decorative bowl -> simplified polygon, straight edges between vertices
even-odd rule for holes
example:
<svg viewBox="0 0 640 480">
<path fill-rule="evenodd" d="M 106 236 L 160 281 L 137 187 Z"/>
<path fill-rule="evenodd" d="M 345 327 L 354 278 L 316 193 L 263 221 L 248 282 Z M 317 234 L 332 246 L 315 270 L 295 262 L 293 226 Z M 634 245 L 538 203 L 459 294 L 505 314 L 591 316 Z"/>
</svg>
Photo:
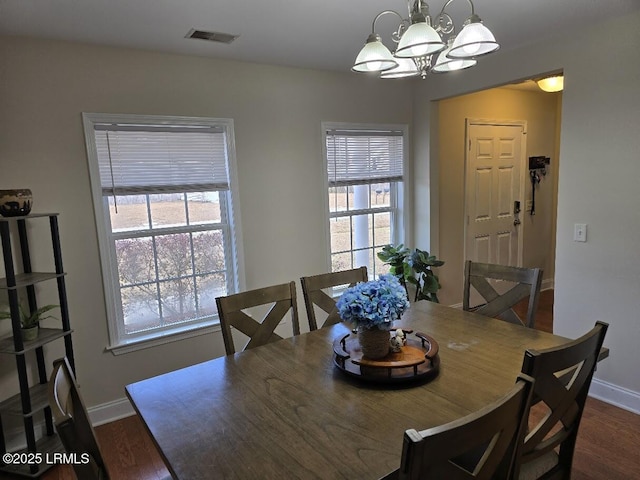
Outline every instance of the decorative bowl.
<svg viewBox="0 0 640 480">
<path fill-rule="evenodd" d="M 32 193 L 30 189 L 13 189 L 11 190 L 0 190 L 0 215 L 6 217 L 25 216 L 29 214 L 32 206 Z"/>
</svg>

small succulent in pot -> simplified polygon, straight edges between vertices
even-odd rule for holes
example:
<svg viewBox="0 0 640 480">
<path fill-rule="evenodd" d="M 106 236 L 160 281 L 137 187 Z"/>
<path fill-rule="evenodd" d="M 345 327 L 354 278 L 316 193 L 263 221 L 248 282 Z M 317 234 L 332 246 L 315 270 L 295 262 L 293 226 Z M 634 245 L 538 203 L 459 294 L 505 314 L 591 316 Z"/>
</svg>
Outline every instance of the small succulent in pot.
<svg viewBox="0 0 640 480">
<path fill-rule="evenodd" d="M 24 330 L 38 326 L 40 321 L 43 320 L 54 317 L 50 315 L 43 315 L 53 309 L 58 308 L 58 305 L 47 305 L 37 309 L 33 312 L 26 310 L 21 306 L 19 306 L 20 320 L 21 326 Z M 0 313 L 0 319 L 11 319 L 11 312 L 7 311 L 4 311 Z"/>
</svg>

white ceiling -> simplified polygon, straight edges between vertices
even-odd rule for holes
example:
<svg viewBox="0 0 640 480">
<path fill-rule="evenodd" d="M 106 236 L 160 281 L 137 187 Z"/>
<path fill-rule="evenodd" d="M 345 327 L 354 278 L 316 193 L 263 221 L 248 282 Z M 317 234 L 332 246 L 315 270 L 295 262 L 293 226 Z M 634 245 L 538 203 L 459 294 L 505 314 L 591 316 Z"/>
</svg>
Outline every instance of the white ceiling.
<svg viewBox="0 0 640 480">
<path fill-rule="evenodd" d="M 405 0 L 318 0 L 314 1 L 270 0 L 0 0 L 0 34 L 28 36 L 211 57 L 215 57 L 270 64 L 343 71 L 348 71 L 371 29 L 371 23 L 378 12 L 390 8 L 406 16 L 407 4 Z M 540 37 L 554 35 L 565 29 L 585 28 L 590 24 L 640 9 L 640 0 L 475 0 L 476 12 L 493 32 L 504 50 L 537 41 Z M 241 35 L 232 45 L 226 45 L 184 38 L 191 28 Z M 449 9 L 457 25 L 468 16 L 469 7 L 466 0 L 454 0 Z M 396 22 L 390 14 L 378 21 L 379 33 L 387 38 Z M 430 0 L 431 15 L 437 14 L 446 0 Z"/>
</svg>

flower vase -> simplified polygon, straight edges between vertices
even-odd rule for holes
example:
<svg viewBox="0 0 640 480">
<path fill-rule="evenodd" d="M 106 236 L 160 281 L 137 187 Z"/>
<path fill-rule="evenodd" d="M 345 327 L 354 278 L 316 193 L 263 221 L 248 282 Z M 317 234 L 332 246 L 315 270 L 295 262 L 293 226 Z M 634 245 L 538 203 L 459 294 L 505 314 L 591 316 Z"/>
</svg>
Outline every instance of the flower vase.
<svg viewBox="0 0 640 480">
<path fill-rule="evenodd" d="M 364 329 L 359 331 L 358 336 L 363 356 L 373 360 L 382 358 L 388 355 L 390 347 L 389 341 L 390 339 L 390 331 L 376 328 Z"/>
<path fill-rule="evenodd" d="M 0 190 L 0 215 L 5 217 L 24 216 L 28 215 L 30 213 L 32 204 L 32 193 L 30 189 L 15 189 L 11 190 Z"/>
</svg>

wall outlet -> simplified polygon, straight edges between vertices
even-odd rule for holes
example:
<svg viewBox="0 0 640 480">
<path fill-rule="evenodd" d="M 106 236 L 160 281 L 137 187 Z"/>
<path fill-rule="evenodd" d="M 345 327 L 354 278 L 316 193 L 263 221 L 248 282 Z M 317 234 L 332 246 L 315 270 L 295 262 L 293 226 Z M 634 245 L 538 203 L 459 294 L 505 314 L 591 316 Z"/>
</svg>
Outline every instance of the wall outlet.
<svg viewBox="0 0 640 480">
<path fill-rule="evenodd" d="M 574 224 L 574 241 L 579 242 L 586 242 L 587 236 L 587 225 L 585 224 Z"/>
</svg>

